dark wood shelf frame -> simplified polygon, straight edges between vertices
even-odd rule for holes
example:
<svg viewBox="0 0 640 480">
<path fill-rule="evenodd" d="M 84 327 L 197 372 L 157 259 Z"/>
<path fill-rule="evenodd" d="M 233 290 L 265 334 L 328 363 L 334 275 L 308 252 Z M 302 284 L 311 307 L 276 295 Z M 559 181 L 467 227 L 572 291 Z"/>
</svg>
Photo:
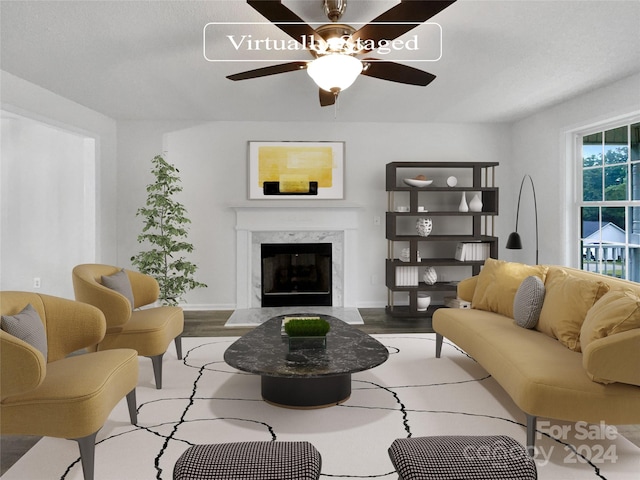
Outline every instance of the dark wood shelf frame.
<svg viewBox="0 0 640 480">
<path fill-rule="evenodd" d="M 441 305 L 431 305 L 426 312 L 418 312 L 417 307 L 418 292 L 449 292 L 455 296 L 456 284 L 449 282 L 438 282 L 434 285 L 427 285 L 423 281 L 413 286 L 396 286 L 396 267 L 457 266 L 466 266 L 471 267 L 473 275 L 478 275 L 485 260 L 462 261 L 445 257 L 417 259 L 419 244 L 423 242 L 446 242 L 451 243 L 478 242 L 489 243 L 490 258 L 498 258 L 498 238 L 486 232 L 488 218 L 497 216 L 499 211 L 499 189 L 493 185 L 495 178 L 494 168 L 500 164 L 496 162 L 391 162 L 386 165 L 386 189 L 388 196 L 388 209 L 385 220 L 386 237 L 389 243 L 385 272 L 385 283 L 388 289 L 388 304 L 386 309 L 389 314 L 399 317 L 407 317 L 430 316 Z M 397 232 L 397 219 L 436 217 L 468 217 L 472 223 L 471 234 L 461 235 L 431 235 L 424 237 L 417 235 L 401 234 Z M 397 171 L 405 168 L 426 170 L 433 169 L 455 170 L 460 169 L 471 169 L 472 186 L 439 187 L 437 186 L 415 187 L 399 185 L 401 179 Z M 480 194 L 483 205 L 481 212 L 458 212 L 456 206 L 452 206 L 452 210 L 436 211 L 418 211 L 419 196 L 423 191 L 432 194 L 458 192 L 476 192 Z M 407 192 L 409 196 L 409 212 L 393 212 L 393 192 Z M 409 245 L 410 258 L 408 262 L 393 258 L 393 242 L 403 242 Z M 406 292 L 409 297 L 409 305 L 394 306 L 393 292 Z M 491 186 L 487 185 L 489 176 L 491 170 Z M 483 222 L 485 222 L 485 233 L 482 233 Z M 490 227 L 493 234 L 493 220 Z"/>
</svg>

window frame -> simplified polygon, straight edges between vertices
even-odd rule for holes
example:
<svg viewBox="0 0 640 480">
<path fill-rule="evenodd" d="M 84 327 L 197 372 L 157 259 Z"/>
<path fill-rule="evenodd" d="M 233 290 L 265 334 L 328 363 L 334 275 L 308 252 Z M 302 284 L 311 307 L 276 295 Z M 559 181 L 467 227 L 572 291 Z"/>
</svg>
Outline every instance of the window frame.
<svg viewBox="0 0 640 480">
<path fill-rule="evenodd" d="M 616 276 L 615 258 L 610 264 L 603 252 L 602 233 L 602 227 L 608 223 L 603 217 L 603 209 L 610 208 L 625 208 L 625 234 L 624 243 L 614 242 L 611 248 L 621 248 L 623 260 L 623 275 L 619 278 L 630 279 L 640 282 L 640 271 L 631 271 L 630 264 L 631 260 L 630 249 L 638 249 L 635 253 L 637 262 L 640 243 L 632 242 L 632 226 L 634 209 L 640 210 L 640 199 L 633 200 L 633 165 L 637 166 L 640 176 L 640 158 L 632 160 L 631 141 L 632 143 L 631 126 L 640 123 L 640 114 L 636 114 L 606 122 L 573 132 L 572 136 L 574 172 L 574 204 L 571 210 L 573 222 L 571 257 L 576 259 L 578 268 L 585 269 L 585 253 L 584 240 L 588 237 L 583 237 L 583 208 L 597 208 L 600 235 L 597 243 L 598 247 L 594 247 L 598 253 L 595 257 L 596 262 L 594 271 L 607 275 Z M 606 132 L 622 127 L 627 127 L 627 158 L 624 163 L 612 164 L 607 164 L 605 155 L 606 149 Z M 606 200 L 606 168 L 617 165 L 627 167 L 627 183 L 626 200 Z M 602 160 L 598 166 L 584 167 L 583 156 L 583 138 L 599 133 L 602 134 Z M 584 200 L 584 171 L 602 170 L 602 196 L 600 200 Z"/>
</svg>

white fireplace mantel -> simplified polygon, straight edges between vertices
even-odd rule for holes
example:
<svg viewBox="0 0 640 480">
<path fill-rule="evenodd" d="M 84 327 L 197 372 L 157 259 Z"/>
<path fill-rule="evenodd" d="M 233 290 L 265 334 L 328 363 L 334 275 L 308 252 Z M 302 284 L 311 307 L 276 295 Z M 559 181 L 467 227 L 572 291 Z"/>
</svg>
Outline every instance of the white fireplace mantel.
<svg viewBox="0 0 640 480">
<path fill-rule="evenodd" d="M 264 243 L 298 243 L 323 241 L 333 243 L 333 307 L 355 307 L 355 297 L 357 284 L 358 212 L 361 207 L 345 206 L 281 206 L 241 206 L 233 207 L 236 212 L 236 276 L 237 280 L 236 309 L 260 307 L 260 263 L 259 244 Z"/>
</svg>

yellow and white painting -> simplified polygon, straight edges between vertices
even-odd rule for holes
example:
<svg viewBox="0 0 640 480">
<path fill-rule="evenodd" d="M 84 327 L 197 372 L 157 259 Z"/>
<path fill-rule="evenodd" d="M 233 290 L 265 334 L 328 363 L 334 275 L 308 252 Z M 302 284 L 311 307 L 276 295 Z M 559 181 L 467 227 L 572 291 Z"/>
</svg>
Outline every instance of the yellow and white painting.
<svg viewBox="0 0 640 480">
<path fill-rule="evenodd" d="M 340 142 L 250 142 L 249 149 L 249 167 L 250 173 L 249 198 L 254 199 L 296 198 L 301 199 L 344 199 L 343 185 L 344 153 L 344 144 Z M 264 188 L 265 182 L 277 182 L 279 195 L 267 195 Z M 317 193 L 311 187 L 312 182 L 317 182 Z"/>
</svg>

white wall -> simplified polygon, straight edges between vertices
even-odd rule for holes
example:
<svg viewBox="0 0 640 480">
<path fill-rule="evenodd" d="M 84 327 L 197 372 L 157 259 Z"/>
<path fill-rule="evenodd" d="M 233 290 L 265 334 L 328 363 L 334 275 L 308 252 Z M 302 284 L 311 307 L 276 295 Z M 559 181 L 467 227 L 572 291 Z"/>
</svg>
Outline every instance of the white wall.
<svg viewBox="0 0 640 480">
<path fill-rule="evenodd" d="M 95 142 L 91 139 L 12 114 L 2 113 L 1 127 L 2 151 L 1 163 L 2 193 L 2 231 L 1 242 L 2 274 L 0 278 L 0 290 L 25 290 L 38 289 L 49 294 L 68 297 L 72 294 L 69 272 L 74 265 L 95 257 L 95 235 L 94 166 Z M 38 288 L 35 279 L 41 280 Z"/>
<path fill-rule="evenodd" d="M 0 109 L 43 123 L 68 134 L 92 139 L 95 143 L 95 197 L 82 204 L 83 210 L 92 199 L 95 206 L 95 245 L 84 248 L 82 254 L 65 255 L 62 251 L 47 258 L 39 258 L 36 242 L 48 240 L 51 225 L 39 225 L 40 218 L 32 218 L 18 210 L 2 208 L 2 223 L 3 235 L 17 235 L 13 229 L 5 231 L 5 226 L 26 225 L 30 222 L 42 230 L 28 234 L 40 236 L 19 242 L 7 251 L 3 245 L 0 271 L 3 289 L 33 290 L 33 277 L 41 274 L 42 287 L 39 292 L 73 298 L 70 266 L 77 261 L 94 261 L 115 262 L 117 257 L 116 226 L 117 185 L 116 180 L 116 125 L 114 120 L 5 72 L 0 70 L 1 98 Z M 59 198 L 60 190 L 65 188 L 66 182 L 73 182 L 76 192 L 84 188 L 84 177 L 76 176 L 69 178 L 71 166 L 63 164 L 58 168 L 51 168 L 45 173 L 43 164 L 23 162 L 19 169 L 3 175 L 3 185 L 25 183 L 24 187 L 38 192 L 41 212 L 49 212 L 52 207 L 64 208 L 69 199 L 63 200 Z M 64 225 L 58 225 L 59 233 L 73 235 L 82 230 L 64 211 L 57 211 L 57 217 L 65 220 Z M 17 267 L 11 264 L 10 257 L 19 253 L 23 259 L 31 259 L 32 264 Z M 47 145 L 43 143 L 35 147 L 42 148 L 44 152 L 56 154 L 56 144 Z M 64 272 L 59 269 L 51 269 L 52 263 L 64 267 Z M 22 248 L 22 252 L 15 252 L 12 248 Z M 81 222 L 86 221 L 84 213 Z M 48 199 L 52 199 L 51 204 L 47 204 Z M 33 167 L 38 171 L 29 171 Z M 35 161 L 44 159 L 31 158 Z M 5 152 L 3 144 L 2 157 Z"/>
<path fill-rule="evenodd" d="M 550 108 L 510 125 L 343 123 L 309 122 L 305 123 L 220 122 L 200 124 L 196 122 L 116 122 L 100 114 L 4 72 L 0 72 L 2 92 L 0 108 L 96 139 L 97 163 L 96 260 L 128 267 L 130 257 L 141 249 L 136 240 L 142 224 L 134 213 L 146 198 L 145 186 L 152 180 L 149 169 L 152 156 L 167 151 L 169 160 L 180 168 L 185 190 L 180 200 L 187 206 L 192 223 L 190 240 L 197 248 L 192 258 L 199 266 L 198 279 L 209 284 L 209 288 L 192 292 L 186 297 L 190 305 L 232 309 L 235 303 L 234 213 L 229 206 L 246 204 L 247 144 L 248 140 L 341 140 L 346 142 L 346 203 L 361 206 L 362 248 L 359 255 L 359 306 L 383 306 L 386 302 L 386 291 L 383 284 L 386 243 L 383 226 L 373 226 L 373 216 L 385 217 L 386 195 L 384 188 L 384 165 L 391 161 L 500 161 L 496 179 L 500 190 L 500 216 L 496 230 L 501 239 L 500 258 L 534 262 L 533 245 L 525 244 L 525 251 L 508 251 L 503 248 L 506 237 L 513 228 L 518 189 L 523 173 L 531 173 L 536 183 L 540 216 L 540 263 L 575 264 L 568 252 L 570 230 L 565 211 L 572 198 L 572 183 L 567 174 L 565 132 L 640 110 L 640 74 Z M 525 187 L 519 230 L 526 234 L 533 226 L 530 191 Z M 54 280 L 66 282 L 67 278 L 43 279 L 43 286 Z M 379 282 L 371 285 L 372 276 Z M 15 288 L 3 283 L 2 288 Z"/>
<path fill-rule="evenodd" d="M 538 205 L 540 237 L 540 264 L 557 264 L 579 267 L 579 246 L 577 242 L 577 223 L 572 222 L 572 209 L 574 205 L 574 183 L 575 163 L 567 146 L 567 137 L 571 137 L 570 133 L 595 124 L 626 116 L 640 111 L 640 73 L 605 87 L 590 92 L 537 113 L 513 124 L 510 131 L 512 150 L 507 168 L 502 172 L 509 181 L 501 184 L 501 213 L 503 217 L 502 227 L 508 225 L 507 231 L 500 231 L 505 239 L 515 222 L 515 208 L 520 180 L 525 173 L 529 173 L 535 181 Z M 521 251 L 504 251 L 503 258 L 531 263 L 535 261 L 533 243 L 529 240 L 535 237 L 533 232 L 534 218 L 530 187 L 525 183 L 519 224 L 523 233 L 523 242 L 529 241 Z"/>
<path fill-rule="evenodd" d="M 346 145 L 346 199 L 332 202 L 361 206 L 359 219 L 361 248 L 359 254 L 359 281 L 357 305 L 363 307 L 386 305 L 386 290 L 384 286 L 384 269 L 387 245 L 384 228 L 384 213 L 386 209 L 385 164 L 394 161 L 509 161 L 510 141 L 506 125 L 348 123 L 315 123 L 214 122 L 177 129 L 176 124 L 152 122 L 118 122 L 118 173 L 120 206 L 118 221 L 118 264 L 129 265 L 131 256 L 140 250 L 135 238 L 143 225 L 134 212 L 146 199 L 145 186 L 151 181 L 149 160 L 164 149 L 170 162 L 174 163 L 180 171 L 184 190 L 179 200 L 187 207 L 192 224 L 189 238 L 196 248 L 190 259 L 198 265 L 197 279 L 208 284 L 208 288 L 190 292 L 186 298 L 190 307 L 231 308 L 235 307 L 235 212 L 229 207 L 256 203 L 247 200 L 247 142 L 251 140 L 344 141 Z M 381 216 L 381 225 L 373 225 L 374 216 Z M 500 166 L 497 170 L 498 182 L 503 176 Z M 372 276 L 377 283 L 372 285 Z"/>
</svg>

